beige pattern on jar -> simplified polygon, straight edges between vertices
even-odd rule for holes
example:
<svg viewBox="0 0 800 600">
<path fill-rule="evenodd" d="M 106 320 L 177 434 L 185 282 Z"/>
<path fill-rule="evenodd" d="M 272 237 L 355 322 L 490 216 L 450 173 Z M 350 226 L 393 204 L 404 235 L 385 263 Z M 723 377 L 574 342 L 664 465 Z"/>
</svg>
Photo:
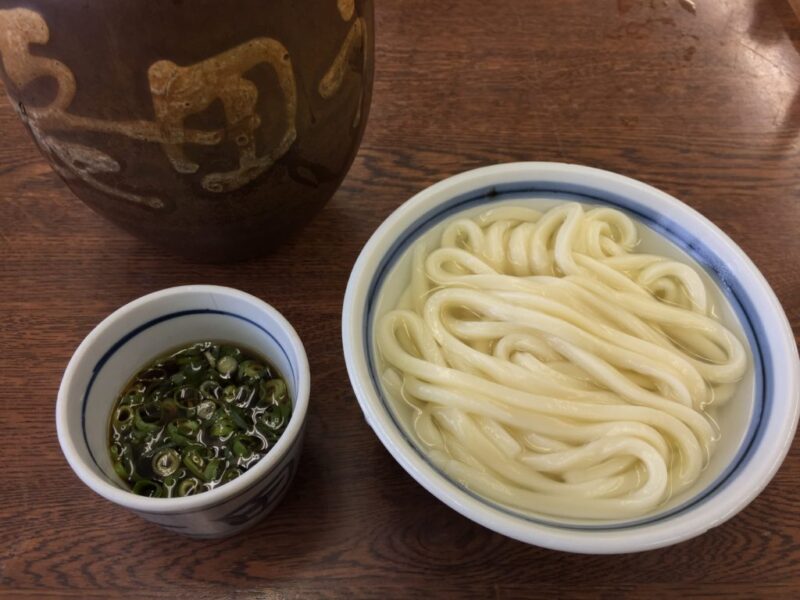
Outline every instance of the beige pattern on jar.
<svg viewBox="0 0 800 600">
<path fill-rule="evenodd" d="M 45 76 L 54 78 L 58 84 L 57 96 L 45 107 L 29 107 L 19 103 L 16 108 L 43 150 L 50 155 L 62 176 L 80 179 L 89 186 L 125 200 L 153 208 L 164 208 L 161 200 L 114 188 L 97 179 L 94 175 L 120 172 L 120 163 L 100 150 L 62 141 L 44 130 L 68 131 L 76 129 L 123 135 L 130 138 L 160 144 L 174 169 L 183 174 L 195 174 L 201 166 L 186 157 L 184 144 L 214 146 L 226 139 L 234 140 L 239 150 L 238 168 L 228 172 L 210 173 L 202 179 L 202 188 L 215 193 L 236 190 L 259 177 L 287 152 L 296 139 L 297 92 L 295 78 L 289 53 L 279 41 L 269 38 L 257 38 L 196 64 L 181 67 L 168 59 L 157 61 L 147 70 L 156 120 L 113 121 L 73 115 L 67 112 L 76 94 L 75 78 L 71 70 L 59 60 L 31 55 L 30 44 L 45 45 L 49 40 L 49 29 L 42 16 L 28 8 L 0 10 L 0 56 L 9 79 L 20 90 L 36 79 Z M 276 74 L 283 102 L 283 132 L 275 147 L 261 155 L 257 155 L 255 133 L 262 123 L 255 111 L 259 91 L 252 82 L 244 78 L 244 73 L 257 64 L 268 64 Z M 188 116 L 201 112 L 217 99 L 223 102 L 226 122 L 224 128 L 205 131 L 184 127 L 184 121 Z M 342 14 L 354 12 L 353 2 L 339 1 Z"/>
</svg>

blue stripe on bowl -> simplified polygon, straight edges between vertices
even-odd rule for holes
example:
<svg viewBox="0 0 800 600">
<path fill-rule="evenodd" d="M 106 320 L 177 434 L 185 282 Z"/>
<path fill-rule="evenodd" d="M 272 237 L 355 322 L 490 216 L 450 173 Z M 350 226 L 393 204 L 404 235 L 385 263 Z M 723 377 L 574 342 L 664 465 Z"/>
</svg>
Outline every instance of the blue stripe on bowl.
<svg viewBox="0 0 800 600">
<path fill-rule="evenodd" d="M 249 323 L 267 335 L 282 352 L 291 371 L 291 378 L 294 383 L 294 390 L 300 389 L 297 376 L 288 354 L 284 348 L 277 340 L 273 334 L 258 323 L 250 319 L 235 313 L 214 309 L 194 309 L 165 314 L 149 321 L 135 328 L 115 342 L 110 348 L 98 361 L 93 368 L 91 376 L 83 397 L 81 411 L 81 423 L 84 442 L 95 465 L 102 472 L 89 444 L 86 429 L 86 410 L 89 396 L 98 375 L 104 366 L 119 349 L 132 339 L 143 332 L 157 325 L 170 320 L 183 317 L 204 314 L 220 315 L 232 317 Z"/>
<path fill-rule="evenodd" d="M 569 530 L 619 531 L 670 520 L 712 499 L 729 485 L 737 472 L 747 464 L 762 441 L 773 403 L 770 380 L 765 371 L 773 368 L 765 330 L 752 299 L 735 274 L 719 261 L 703 241 L 690 234 L 668 217 L 629 198 L 593 187 L 556 181 L 538 181 L 488 186 L 450 199 L 425 213 L 402 233 L 382 258 L 368 287 L 363 325 L 363 343 L 373 389 L 408 446 L 439 475 L 459 490 L 498 511 L 529 522 Z M 754 361 L 755 392 L 753 416 L 736 457 L 720 476 L 698 495 L 665 513 L 626 522 L 605 524 L 574 524 L 538 518 L 486 499 L 449 477 L 434 465 L 399 422 L 382 392 L 371 347 L 375 302 L 387 274 L 404 252 L 425 232 L 460 212 L 474 207 L 508 200 L 511 195 L 523 202 L 527 199 L 563 200 L 605 205 L 622 210 L 667 239 L 691 256 L 715 280 L 735 311 L 749 342 Z"/>
</svg>

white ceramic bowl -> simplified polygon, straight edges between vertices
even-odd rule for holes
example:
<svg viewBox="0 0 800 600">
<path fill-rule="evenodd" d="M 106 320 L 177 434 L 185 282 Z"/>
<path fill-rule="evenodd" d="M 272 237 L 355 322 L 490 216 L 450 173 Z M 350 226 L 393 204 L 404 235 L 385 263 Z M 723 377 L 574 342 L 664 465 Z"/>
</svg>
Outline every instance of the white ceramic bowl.
<svg viewBox="0 0 800 600">
<path fill-rule="evenodd" d="M 753 263 L 721 230 L 691 208 L 659 190 L 629 178 L 593 168 L 553 163 L 514 163 L 483 168 L 457 175 L 426 189 L 398 208 L 376 231 L 362 251 L 352 271 L 344 302 L 342 332 L 347 371 L 366 420 L 395 459 L 424 487 L 455 510 L 490 529 L 531 544 L 567 551 L 590 553 L 623 553 L 658 548 L 696 536 L 732 517 L 759 494 L 775 474 L 791 445 L 798 418 L 800 365 L 792 331 L 776 297 Z M 675 497 L 655 513 L 636 520 L 610 523 L 567 521 L 515 510 L 482 498 L 440 472 L 418 447 L 400 403 L 391 402 L 378 377 L 379 358 L 372 333 L 376 319 L 393 307 L 410 277 L 409 247 L 416 241 L 437 235 L 442 223 L 459 214 L 473 214 L 505 202 L 542 208 L 564 199 L 609 206 L 628 212 L 641 226 L 643 248 L 695 263 L 714 286 L 713 299 L 723 318 L 750 344 L 753 369 L 740 385 L 738 394 L 720 412 L 719 420 L 723 435 L 707 468 L 692 488 Z"/>
<path fill-rule="evenodd" d="M 193 537 L 224 537 L 249 527 L 268 514 L 282 499 L 296 472 L 301 448 L 309 396 L 310 374 L 304 347 L 291 325 L 272 307 L 251 295 L 225 287 L 198 285 L 172 288 L 150 294 L 123 306 L 100 323 L 79 346 L 69 363 L 60 386 L 56 407 L 58 438 L 67 461 L 81 480 L 98 494 L 170 530 Z M 132 494 L 113 471 L 107 440 L 110 415 L 114 402 L 122 388 L 139 369 L 164 352 L 185 344 L 206 339 L 226 341 L 243 345 L 264 355 L 285 377 L 293 402 L 293 412 L 285 432 L 264 458 L 235 480 L 207 492 L 183 498 L 149 498 Z"/>
</svg>

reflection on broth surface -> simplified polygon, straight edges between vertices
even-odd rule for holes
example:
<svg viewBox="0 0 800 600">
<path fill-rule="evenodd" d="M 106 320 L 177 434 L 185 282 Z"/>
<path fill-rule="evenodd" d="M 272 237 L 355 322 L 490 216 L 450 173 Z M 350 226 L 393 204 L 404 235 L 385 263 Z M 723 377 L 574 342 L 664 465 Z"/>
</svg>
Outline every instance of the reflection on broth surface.
<svg viewBox="0 0 800 600">
<path fill-rule="evenodd" d="M 565 201 L 542 212 L 518 205 L 497 206 L 473 218 L 457 217 L 445 223 L 436 242 L 423 239 L 410 249 L 410 282 L 395 304 L 376 323 L 377 345 L 383 361 L 382 383 L 398 409 L 411 412 L 407 422 L 420 446 L 442 471 L 482 496 L 524 511 L 571 519 L 620 520 L 648 514 L 697 482 L 721 436 L 712 414 L 733 396 L 750 363 L 747 346 L 717 317 L 707 277 L 691 265 L 660 254 L 640 250 L 641 228 L 622 211 Z"/>
</svg>

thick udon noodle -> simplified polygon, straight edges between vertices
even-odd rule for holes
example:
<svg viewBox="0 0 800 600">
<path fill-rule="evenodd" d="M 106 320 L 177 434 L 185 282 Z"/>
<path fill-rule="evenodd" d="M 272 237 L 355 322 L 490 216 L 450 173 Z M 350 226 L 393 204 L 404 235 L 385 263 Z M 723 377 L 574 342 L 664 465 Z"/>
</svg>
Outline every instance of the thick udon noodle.
<svg viewBox="0 0 800 600">
<path fill-rule="evenodd" d="M 639 240 L 636 224 L 620 211 L 565 203 L 542 213 L 523 207 L 496 207 L 475 219 L 459 218 L 446 226 L 436 250 L 417 245 L 413 250 L 411 281 L 395 309 L 379 319 L 376 340 L 385 365 L 382 381 L 390 395 L 411 405 L 416 436 L 438 468 L 480 495 L 523 510 L 566 518 L 623 519 L 648 513 L 696 481 L 709 458 L 719 433 L 707 410 L 727 402 L 748 365 L 747 353 L 741 342 L 715 318 L 703 280 L 692 267 L 661 256 L 633 252 Z"/>
</svg>

